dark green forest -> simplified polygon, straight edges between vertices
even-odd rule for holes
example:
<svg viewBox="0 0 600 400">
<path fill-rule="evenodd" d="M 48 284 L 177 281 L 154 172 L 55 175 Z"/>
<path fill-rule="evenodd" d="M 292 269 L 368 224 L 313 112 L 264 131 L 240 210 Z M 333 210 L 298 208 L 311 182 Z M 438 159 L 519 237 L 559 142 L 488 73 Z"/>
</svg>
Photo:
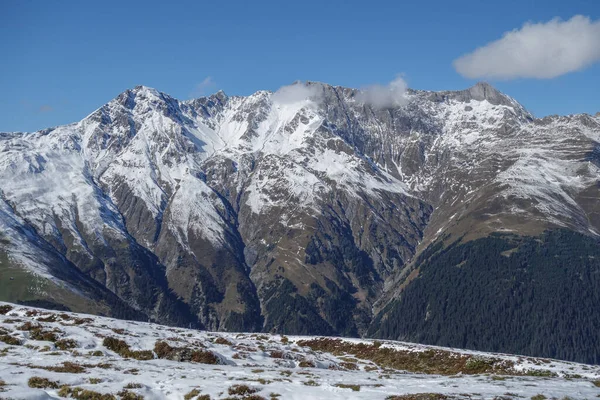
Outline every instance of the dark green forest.
<svg viewBox="0 0 600 400">
<path fill-rule="evenodd" d="M 554 230 L 537 237 L 524 237 L 498 234 L 465 243 L 456 242 L 445 249 L 437 242 L 417 260 L 420 275 L 408 285 L 399 297 L 391 303 L 375 318 L 368 336 L 463 348 L 555 358 L 595 364 L 600 363 L 600 245 L 595 239 L 572 231 Z"/>
</svg>

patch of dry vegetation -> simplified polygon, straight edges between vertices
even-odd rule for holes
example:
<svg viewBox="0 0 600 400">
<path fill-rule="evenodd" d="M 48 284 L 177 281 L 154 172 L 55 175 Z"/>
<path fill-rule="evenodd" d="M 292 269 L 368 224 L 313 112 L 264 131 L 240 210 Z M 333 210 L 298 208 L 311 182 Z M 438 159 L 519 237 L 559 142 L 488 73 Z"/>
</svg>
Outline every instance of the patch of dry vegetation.
<svg viewBox="0 0 600 400">
<path fill-rule="evenodd" d="M 239 385 L 234 385 L 229 388 L 228 390 L 228 394 L 234 396 L 247 396 L 251 395 L 260 391 L 260 389 L 258 388 L 242 384 L 237 384 Z"/>
<path fill-rule="evenodd" d="M 337 384 L 332 385 L 339 388 L 342 388 L 351 389 L 351 390 L 356 392 L 360 391 L 361 387 L 360 385 L 352 384 L 335 383 Z"/>
<path fill-rule="evenodd" d="M 144 397 L 129 390 L 123 389 L 116 394 L 121 397 L 121 400 L 144 400 Z"/>
<path fill-rule="evenodd" d="M 49 380 L 50 379 L 39 377 L 34 377 L 36 376 L 29 378 L 28 382 L 28 386 L 32 388 L 39 388 L 43 389 L 47 388 L 56 389 L 60 386 L 57 382 Z"/>
<path fill-rule="evenodd" d="M 111 337 L 106 337 L 103 341 L 103 345 L 108 349 L 113 351 L 125 358 L 132 358 L 138 360 L 149 360 L 154 358 L 152 351 L 148 350 L 143 350 L 137 351 L 131 350 L 128 344 L 124 341 L 117 338 Z"/>
<path fill-rule="evenodd" d="M 225 338 L 223 337 L 217 337 L 214 341 L 215 344 L 225 345 L 229 345 L 229 346 L 233 345 L 233 343 Z"/>
<path fill-rule="evenodd" d="M 199 349 L 193 349 L 185 347 L 174 347 L 163 341 L 156 341 L 154 351 L 158 358 L 182 362 L 193 362 L 207 364 L 220 364 L 220 359 L 213 353 L 211 351 Z"/>
<path fill-rule="evenodd" d="M 66 350 L 73 349 L 78 347 L 78 345 L 76 341 L 72 339 L 60 339 L 54 342 L 56 348 L 60 349 L 61 350 Z"/>
<path fill-rule="evenodd" d="M 13 307 L 9 305 L 0 305 L 0 313 L 1 315 L 5 315 L 9 312 L 13 310 Z"/>
<path fill-rule="evenodd" d="M 4 344 L 13 345 L 20 345 L 22 344 L 21 340 L 17 338 L 7 334 L 2 334 L 4 335 L 0 335 L 0 341 L 6 343 Z"/>
<path fill-rule="evenodd" d="M 386 400 L 446 400 L 451 398 L 446 395 L 437 393 L 420 393 L 416 394 L 410 394 L 395 396 L 390 396 L 386 397 Z"/>
<path fill-rule="evenodd" d="M 467 374 L 500 373 L 508 375 L 516 375 L 513 362 L 496 358 L 481 358 L 466 354 L 461 354 L 443 350 L 431 349 L 423 351 L 405 351 L 381 346 L 374 343 L 350 343 L 339 339 L 325 338 L 317 338 L 317 339 L 297 341 L 298 345 L 308 347 L 315 351 L 327 352 L 337 356 L 350 354 L 360 359 L 369 360 L 382 367 L 428 374 L 453 375 L 460 373 Z"/>
<path fill-rule="evenodd" d="M 105 394 L 77 387 L 62 386 L 58 393 L 59 397 L 72 398 L 79 400 L 116 400 L 115 396 L 111 394 Z"/>
</svg>

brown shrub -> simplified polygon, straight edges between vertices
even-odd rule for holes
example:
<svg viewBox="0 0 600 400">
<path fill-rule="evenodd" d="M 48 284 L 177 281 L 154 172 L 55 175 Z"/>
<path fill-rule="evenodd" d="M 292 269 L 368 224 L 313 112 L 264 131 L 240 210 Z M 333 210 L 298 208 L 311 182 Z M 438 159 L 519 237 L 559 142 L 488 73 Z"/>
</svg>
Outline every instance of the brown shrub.
<svg viewBox="0 0 600 400">
<path fill-rule="evenodd" d="M 270 357 L 273 358 L 277 358 L 281 359 L 284 358 L 285 355 L 283 351 L 279 350 L 274 350 L 270 352 Z"/>
<path fill-rule="evenodd" d="M 358 370 L 359 368 L 357 364 L 352 362 L 342 362 L 338 364 L 343 368 L 349 370 Z"/>
<path fill-rule="evenodd" d="M 46 378 L 38 377 L 31 377 L 28 381 L 28 386 L 32 388 L 39 388 L 43 389 L 48 388 L 56 389 L 59 387 L 58 383 L 50 380 Z"/>
<path fill-rule="evenodd" d="M 213 353 L 209 351 L 203 350 L 193 350 L 192 353 L 191 361 L 194 362 L 206 364 L 219 364 L 220 361 L 218 357 Z"/>
<path fill-rule="evenodd" d="M 58 337 L 56 333 L 51 331 L 40 329 L 33 329 L 29 331 L 30 333 L 30 338 L 34 340 L 54 342 L 58 340 Z"/>
<path fill-rule="evenodd" d="M 6 334 L 4 335 L 0 335 L 0 341 L 5 343 L 9 345 L 20 345 L 22 344 L 21 340 L 15 337 Z"/>
<path fill-rule="evenodd" d="M 113 351 L 120 355 L 122 355 L 122 354 L 130 351 L 130 348 L 128 344 L 124 341 L 114 337 L 106 337 L 103 341 L 103 346 L 104 346 L 108 349 Z"/>
<path fill-rule="evenodd" d="M 1 315 L 5 315 L 9 312 L 13 310 L 13 307 L 9 305 L 0 305 L 0 313 Z"/>
<path fill-rule="evenodd" d="M 190 400 L 196 397 L 201 393 L 200 390 L 199 390 L 195 388 L 186 394 L 184 396 L 184 400 Z"/>
<path fill-rule="evenodd" d="M 408 394 L 396 396 L 390 396 L 386 397 L 386 400 L 446 400 L 452 398 L 443 394 L 437 393 L 419 393 L 415 394 Z"/>
<path fill-rule="evenodd" d="M 312 368 L 316 367 L 315 363 L 309 360 L 303 360 L 298 363 L 299 368 L 300 367 L 305 368 Z"/>
<path fill-rule="evenodd" d="M 60 339 L 55 342 L 56 349 L 57 348 L 61 350 L 66 350 L 76 348 L 78 344 L 75 340 L 71 339 Z"/>
<path fill-rule="evenodd" d="M 226 345 L 232 345 L 234 344 L 225 338 L 223 337 L 217 337 L 214 341 L 215 344 Z"/>
<path fill-rule="evenodd" d="M 24 331 L 30 331 L 34 329 L 40 329 L 43 327 L 39 324 L 35 324 L 30 321 L 28 321 L 17 327 L 16 328 L 17 330 Z"/>
<path fill-rule="evenodd" d="M 69 397 L 74 398 L 78 400 L 116 400 L 115 396 L 111 394 L 104 394 L 97 392 L 85 389 L 78 387 L 73 388 L 66 386 L 62 386 L 58 393 L 59 397 Z"/>
<path fill-rule="evenodd" d="M 121 398 L 121 400 L 144 400 L 144 397 L 131 391 L 123 389 L 117 393 Z"/>
<path fill-rule="evenodd" d="M 67 361 L 65 361 L 62 366 L 49 367 L 45 368 L 45 369 L 56 372 L 63 373 L 82 373 L 86 371 L 85 367 L 79 364 Z"/>
<path fill-rule="evenodd" d="M 174 347 L 163 341 L 156 341 L 154 351 L 157 354 L 158 358 L 182 362 L 193 362 L 207 364 L 219 364 L 220 362 L 219 358 L 213 353 L 207 350 L 184 348 L 186 347 Z"/>
<path fill-rule="evenodd" d="M 103 345 L 110 350 L 115 352 L 121 356 L 125 358 L 131 358 L 139 360 L 149 360 L 154 358 L 152 351 L 148 350 L 133 351 L 126 342 L 117 338 L 111 337 L 106 337 L 103 341 Z"/>
<path fill-rule="evenodd" d="M 56 314 L 51 314 L 37 318 L 38 321 L 45 322 L 56 322 L 56 321 L 58 318 Z"/>
<path fill-rule="evenodd" d="M 239 385 L 234 385 L 229 388 L 228 391 L 229 395 L 232 395 L 243 396 L 247 398 L 246 396 L 253 394 L 261 390 L 259 388 L 251 387 L 247 385 L 241 384 L 237 384 Z"/>
<path fill-rule="evenodd" d="M 74 325 L 80 325 L 86 323 L 93 322 L 93 319 L 91 318 L 75 318 L 73 322 Z"/>
<path fill-rule="evenodd" d="M 356 392 L 360 391 L 361 387 L 360 385 L 352 384 L 348 384 L 338 383 L 334 385 L 332 385 L 341 388 L 346 388 Z"/>
</svg>

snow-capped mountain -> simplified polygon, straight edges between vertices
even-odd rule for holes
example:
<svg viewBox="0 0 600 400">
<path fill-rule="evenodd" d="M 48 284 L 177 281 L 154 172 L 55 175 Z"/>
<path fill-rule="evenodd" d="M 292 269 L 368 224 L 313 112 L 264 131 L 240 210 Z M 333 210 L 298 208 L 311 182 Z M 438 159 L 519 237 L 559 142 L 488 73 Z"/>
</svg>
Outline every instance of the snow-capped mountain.
<svg viewBox="0 0 600 400">
<path fill-rule="evenodd" d="M 317 83 L 297 83 L 275 93 L 261 91 L 244 98 L 223 93 L 184 102 L 142 85 L 125 92 L 77 123 L 32 133 L 0 134 L 0 258 L 3 277 L 14 277 L 5 300 L 63 305 L 70 309 L 221 330 L 360 335 L 367 333 L 394 338 L 409 334 L 389 328 L 379 329 L 406 290 L 426 271 L 424 264 L 447 249 L 508 232 L 520 237 L 537 237 L 547 231 L 568 230 L 595 244 L 600 230 L 598 199 L 600 116 L 578 115 L 536 119 L 514 100 L 482 82 L 464 91 L 433 92 L 409 90 L 401 103 L 384 105 L 371 102 L 358 90 Z M 599 262 L 589 253 L 586 273 L 595 277 Z M 415 318 L 425 321 L 431 318 L 431 304 L 426 313 Z M 502 256 L 515 261 L 523 249 Z M 377 327 L 371 322 L 378 312 Z M 582 360 L 578 355 L 562 356 Z"/>
</svg>

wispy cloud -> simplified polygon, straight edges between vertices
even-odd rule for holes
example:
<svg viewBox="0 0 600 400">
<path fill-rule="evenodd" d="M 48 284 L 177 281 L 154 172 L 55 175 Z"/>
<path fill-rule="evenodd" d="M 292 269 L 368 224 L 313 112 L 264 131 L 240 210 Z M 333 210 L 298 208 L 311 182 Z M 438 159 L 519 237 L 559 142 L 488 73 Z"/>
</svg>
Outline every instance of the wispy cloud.
<svg viewBox="0 0 600 400">
<path fill-rule="evenodd" d="M 215 82 L 210 75 L 206 77 L 201 82 L 196 85 L 191 95 L 191 97 L 199 97 L 204 96 L 206 95 L 216 87 L 216 83 Z"/>
<path fill-rule="evenodd" d="M 279 88 L 272 96 L 272 102 L 280 104 L 290 104 L 311 99 L 317 103 L 321 101 L 323 94 L 323 88 L 318 84 L 313 84 L 309 85 L 303 82 L 294 82 L 296 83 Z"/>
<path fill-rule="evenodd" d="M 372 107 L 381 109 L 405 105 L 407 102 L 406 92 L 407 88 L 407 83 L 399 74 L 395 79 L 385 86 L 381 85 L 371 85 L 361 89 L 357 96 L 357 101 L 366 104 L 371 105 Z"/>
<path fill-rule="evenodd" d="M 564 74 L 582 69 L 600 60 L 600 20 L 592 21 L 589 17 L 578 15 L 565 22 L 557 17 L 545 23 L 525 23 L 522 28 L 504 33 L 503 37 L 455 60 L 453 64 L 457 72 L 466 77 L 476 79 L 482 78 L 497 79 L 533 78 L 544 79 L 554 78 Z"/>
<path fill-rule="evenodd" d="M 51 106 L 51 105 L 43 104 L 45 105 L 41 105 L 38 109 L 38 112 L 43 113 L 51 112 L 54 111 L 54 107 Z"/>
</svg>

